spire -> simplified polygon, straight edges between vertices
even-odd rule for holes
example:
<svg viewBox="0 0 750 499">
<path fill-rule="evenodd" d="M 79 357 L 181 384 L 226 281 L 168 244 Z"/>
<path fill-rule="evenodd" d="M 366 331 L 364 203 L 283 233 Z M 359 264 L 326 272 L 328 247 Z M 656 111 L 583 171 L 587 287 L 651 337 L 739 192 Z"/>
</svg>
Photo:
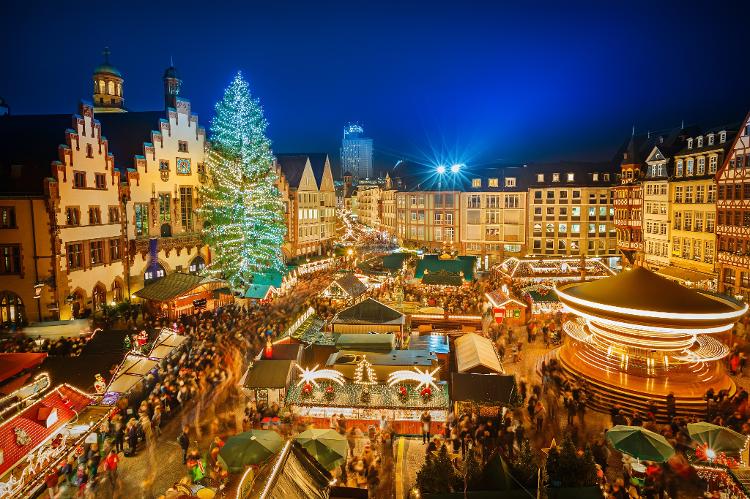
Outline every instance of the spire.
<svg viewBox="0 0 750 499">
<path fill-rule="evenodd" d="M 632 130 L 632 135 L 630 135 L 634 137 L 635 135 L 635 126 L 633 123 Z"/>
<path fill-rule="evenodd" d="M 105 46 L 103 51 L 102 53 L 104 57 L 104 64 L 109 65 L 109 57 L 111 53 L 111 52 L 108 46 Z"/>
<path fill-rule="evenodd" d="M 174 67 L 173 58 L 171 54 L 170 57 L 170 67 Z"/>
</svg>

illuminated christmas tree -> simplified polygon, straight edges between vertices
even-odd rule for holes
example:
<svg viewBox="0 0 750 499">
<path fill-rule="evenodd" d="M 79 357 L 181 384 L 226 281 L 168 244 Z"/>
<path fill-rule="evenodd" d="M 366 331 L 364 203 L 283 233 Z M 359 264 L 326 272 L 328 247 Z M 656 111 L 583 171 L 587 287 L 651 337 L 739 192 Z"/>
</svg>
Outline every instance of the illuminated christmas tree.
<svg viewBox="0 0 750 499">
<path fill-rule="evenodd" d="M 377 376 L 372 366 L 364 355 L 361 360 L 357 365 L 354 375 L 354 381 L 356 384 L 369 385 L 373 385 L 377 383 Z"/>
<path fill-rule="evenodd" d="M 215 115 L 211 123 L 211 146 L 207 156 L 207 163 L 211 181 L 202 189 L 203 203 L 200 212 L 204 220 L 204 235 L 207 243 L 213 250 L 213 261 L 207 270 L 228 280 L 232 288 L 243 288 L 252 282 L 252 274 L 273 269 L 283 271 L 281 248 L 286 231 L 281 198 L 276 185 L 277 180 L 269 139 L 265 136 L 267 125 L 260 102 L 251 96 L 248 84 L 239 72 L 215 107 Z"/>
</svg>

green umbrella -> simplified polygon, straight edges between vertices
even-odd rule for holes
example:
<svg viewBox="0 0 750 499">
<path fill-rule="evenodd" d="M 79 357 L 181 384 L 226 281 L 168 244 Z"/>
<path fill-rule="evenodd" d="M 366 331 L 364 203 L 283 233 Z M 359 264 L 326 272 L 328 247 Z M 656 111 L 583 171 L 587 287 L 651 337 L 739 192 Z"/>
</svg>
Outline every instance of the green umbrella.
<svg viewBox="0 0 750 499">
<path fill-rule="evenodd" d="M 615 449 L 638 459 L 659 462 L 663 462 L 667 460 L 675 453 L 674 449 L 664 437 L 656 433 L 637 426 L 633 426 L 617 425 L 607 432 L 607 439 Z"/>
<path fill-rule="evenodd" d="M 251 430 L 233 436 L 229 438 L 219 452 L 218 459 L 221 464 L 230 472 L 240 472 L 247 466 L 255 464 L 259 464 L 265 461 L 281 449 L 283 442 L 281 436 L 276 432 L 269 430 Z"/>
<path fill-rule="evenodd" d="M 310 429 L 299 434 L 295 439 L 303 447 L 326 469 L 331 470 L 345 461 L 348 453 L 348 446 L 346 438 L 334 430 L 328 429 Z"/>
<path fill-rule="evenodd" d="M 687 426 L 690 437 L 697 442 L 705 445 L 709 448 L 715 451 L 732 452 L 742 450 L 746 443 L 747 437 L 728 428 L 716 425 L 706 422 L 699 422 L 697 423 L 689 423 Z"/>
</svg>

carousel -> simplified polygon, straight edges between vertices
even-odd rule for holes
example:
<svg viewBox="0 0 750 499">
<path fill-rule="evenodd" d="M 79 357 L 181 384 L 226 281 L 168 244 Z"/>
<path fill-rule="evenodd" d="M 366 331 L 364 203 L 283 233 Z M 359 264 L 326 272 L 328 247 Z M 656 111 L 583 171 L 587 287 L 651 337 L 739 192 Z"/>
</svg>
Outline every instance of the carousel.
<svg viewBox="0 0 750 499">
<path fill-rule="evenodd" d="M 650 403 L 657 406 L 662 417 L 666 414 L 667 399 L 673 397 L 676 413 L 684 415 L 702 415 L 705 411 L 704 393 L 711 388 L 717 393 L 723 390 L 731 396 L 736 387 L 720 361 L 730 352 L 726 344 L 734 324 L 748 309 L 747 305 L 742 305 L 727 298 L 691 290 L 640 267 L 612 277 L 591 282 L 561 285 L 556 288 L 558 298 L 566 310 L 578 316 L 563 325 L 568 338 L 556 355 L 564 371 L 576 379 L 584 379 L 594 396 L 593 405 L 604 410 L 616 405 L 629 409 L 645 410 Z"/>
</svg>

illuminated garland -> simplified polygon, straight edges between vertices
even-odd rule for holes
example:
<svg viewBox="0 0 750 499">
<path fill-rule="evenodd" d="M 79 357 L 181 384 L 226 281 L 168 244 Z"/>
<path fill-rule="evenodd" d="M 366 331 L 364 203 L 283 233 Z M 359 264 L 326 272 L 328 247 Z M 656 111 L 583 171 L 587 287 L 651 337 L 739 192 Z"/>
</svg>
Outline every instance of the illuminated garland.
<svg viewBox="0 0 750 499">
<path fill-rule="evenodd" d="M 213 262 L 205 271 L 222 276 L 235 288 L 243 288 L 251 283 L 253 274 L 271 269 L 284 271 L 281 249 L 286 233 L 281 197 L 277 187 L 277 179 L 269 140 L 265 135 L 267 124 L 258 100 L 251 97 L 248 85 L 239 72 L 216 105 L 216 113 L 211 124 L 211 146 L 206 159 L 212 181 L 200 190 L 203 202 L 199 212 L 205 221 L 203 232 L 207 242 L 214 251 Z"/>
<path fill-rule="evenodd" d="M 329 380 L 343 386 L 344 382 L 343 376 L 340 372 L 333 369 L 318 369 L 318 365 L 317 365 L 311 369 L 301 367 L 297 365 L 298 368 L 301 372 L 299 381 L 296 386 L 307 385 L 318 386 L 317 380 Z"/>
<path fill-rule="evenodd" d="M 439 366 L 430 372 L 427 368 L 423 371 L 416 367 L 415 366 L 413 371 L 407 370 L 400 370 L 390 373 L 388 381 L 389 386 L 406 381 L 413 381 L 418 383 L 417 390 L 423 387 L 433 387 L 437 390 L 437 386 L 435 382 L 435 374 L 440 370 Z"/>
</svg>

